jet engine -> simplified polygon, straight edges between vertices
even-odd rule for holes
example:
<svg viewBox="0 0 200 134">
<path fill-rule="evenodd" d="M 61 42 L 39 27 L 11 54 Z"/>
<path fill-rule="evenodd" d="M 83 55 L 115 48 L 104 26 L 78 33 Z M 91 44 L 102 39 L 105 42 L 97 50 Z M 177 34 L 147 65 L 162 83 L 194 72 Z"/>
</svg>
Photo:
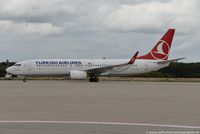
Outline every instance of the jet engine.
<svg viewBox="0 0 200 134">
<path fill-rule="evenodd" d="M 86 79 L 87 77 L 87 73 L 84 71 L 70 71 L 69 78 L 72 79 L 78 79 L 76 80 L 81 79 Z"/>
</svg>

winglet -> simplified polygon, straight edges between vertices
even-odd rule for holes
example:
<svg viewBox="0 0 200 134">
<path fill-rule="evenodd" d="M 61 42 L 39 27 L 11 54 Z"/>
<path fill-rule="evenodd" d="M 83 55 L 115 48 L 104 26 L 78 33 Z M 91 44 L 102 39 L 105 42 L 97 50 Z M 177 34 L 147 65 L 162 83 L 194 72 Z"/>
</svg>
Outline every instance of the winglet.
<svg viewBox="0 0 200 134">
<path fill-rule="evenodd" d="M 137 56 L 139 52 L 138 50 L 130 60 L 128 63 L 129 64 L 133 64 L 137 58 Z"/>
</svg>

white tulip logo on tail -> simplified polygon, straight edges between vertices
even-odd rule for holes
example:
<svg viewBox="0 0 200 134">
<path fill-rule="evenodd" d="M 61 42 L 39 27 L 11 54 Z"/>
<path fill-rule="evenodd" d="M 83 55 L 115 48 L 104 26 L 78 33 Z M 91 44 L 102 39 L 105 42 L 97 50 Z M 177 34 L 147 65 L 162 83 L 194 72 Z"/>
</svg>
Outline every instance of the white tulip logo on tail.
<svg viewBox="0 0 200 134">
<path fill-rule="evenodd" d="M 167 42 L 163 40 L 160 40 L 156 46 L 151 52 L 152 57 L 155 59 L 163 59 L 164 60 L 168 58 L 168 55 L 170 47 L 169 46 Z"/>
</svg>

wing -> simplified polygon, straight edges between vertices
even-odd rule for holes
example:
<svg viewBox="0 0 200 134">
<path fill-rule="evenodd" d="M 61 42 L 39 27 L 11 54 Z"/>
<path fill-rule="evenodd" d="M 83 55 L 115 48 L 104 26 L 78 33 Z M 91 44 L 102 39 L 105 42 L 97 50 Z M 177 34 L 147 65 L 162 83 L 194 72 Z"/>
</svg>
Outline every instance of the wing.
<svg viewBox="0 0 200 134">
<path fill-rule="evenodd" d="M 180 60 L 184 59 L 186 58 L 178 58 L 176 59 L 168 60 L 156 62 L 159 64 L 163 64 L 167 63 L 176 62 Z"/>
<path fill-rule="evenodd" d="M 131 64 L 133 64 L 135 61 L 139 52 L 137 51 L 129 61 L 128 63 L 121 64 L 108 66 L 104 67 L 97 68 L 86 70 L 85 71 L 89 74 L 100 74 L 112 69 L 116 67 L 120 67 L 125 66 Z"/>
</svg>

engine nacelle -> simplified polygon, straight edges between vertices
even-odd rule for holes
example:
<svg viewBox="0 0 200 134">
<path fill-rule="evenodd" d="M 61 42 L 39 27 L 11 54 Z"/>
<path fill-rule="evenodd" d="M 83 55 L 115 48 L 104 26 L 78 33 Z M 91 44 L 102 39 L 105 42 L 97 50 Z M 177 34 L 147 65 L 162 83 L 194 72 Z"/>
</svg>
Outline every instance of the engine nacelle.
<svg viewBox="0 0 200 134">
<path fill-rule="evenodd" d="M 87 73 L 84 71 L 70 71 L 69 78 L 72 79 L 78 79 L 76 80 L 81 79 L 86 79 L 87 77 Z"/>
</svg>

